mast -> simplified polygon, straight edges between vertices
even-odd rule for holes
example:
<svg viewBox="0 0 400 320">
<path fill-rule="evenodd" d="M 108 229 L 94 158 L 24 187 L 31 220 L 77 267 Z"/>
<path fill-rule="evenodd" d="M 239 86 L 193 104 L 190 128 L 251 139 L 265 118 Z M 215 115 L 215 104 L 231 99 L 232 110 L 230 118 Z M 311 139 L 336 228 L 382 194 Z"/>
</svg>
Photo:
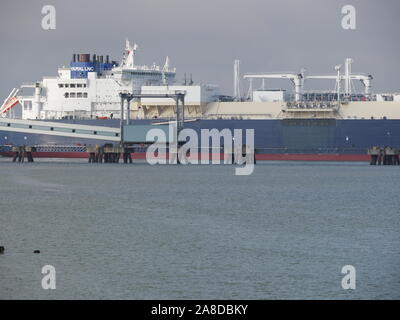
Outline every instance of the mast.
<svg viewBox="0 0 400 320">
<path fill-rule="evenodd" d="M 240 60 L 234 60 L 234 93 L 233 93 L 235 102 L 236 101 L 240 101 L 241 97 L 240 96 Z"/>
<path fill-rule="evenodd" d="M 126 40 L 126 43 L 123 60 L 122 62 L 122 66 L 128 68 L 134 68 L 135 64 L 134 63 L 135 54 L 138 47 L 136 43 L 135 44 L 134 42 L 132 46 L 127 38 Z"/>
<path fill-rule="evenodd" d="M 351 95 L 351 65 L 353 61 L 351 58 L 346 58 L 345 61 L 345 78 L 344 76 L 345 82 L 345 92 L 346 96 L 350 97 Z"/>
</svg>

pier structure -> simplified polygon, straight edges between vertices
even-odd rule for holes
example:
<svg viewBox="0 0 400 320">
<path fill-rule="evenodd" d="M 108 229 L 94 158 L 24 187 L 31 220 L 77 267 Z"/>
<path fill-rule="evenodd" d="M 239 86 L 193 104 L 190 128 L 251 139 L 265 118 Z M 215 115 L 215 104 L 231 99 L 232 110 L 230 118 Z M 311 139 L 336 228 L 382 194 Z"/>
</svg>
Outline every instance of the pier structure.
<svg viewBox="0 0 400 320">
<path fill-rule="evenodd" d="M 185 91 L 174 91 L 166 93 L 141 93 L 141 91 L 135 91 L 133 92 L 120 92 L 121 104 L 121 117 L 120 122 L 121 138 L 120 145 L 122 152 L 122 157 L 125 163 L 132 163 L 131 153 L 135 151 L 133 145 L 140 144 L 146 146 L 155 142 L 153 139 L 148 139 L 147 134 L 149 130 L 157 128 L 165 132 L 165 137 L 168 137 L 166 141 L 157 141 L 164 144 L 166 148 L 168 148 L 173 151 L 174 155 L 177 157 L 179 141 L 178 140 L 179 132 L 183 129 L 185 120 Z M 130 125 L 130 104 L 132 100 L 136 100 L 137 102 L 141 102 L 141 99 L 147 99 L 149 98 L 169 98 L 174 100 L 175 104 L 175 112 L 176 116 L 175 121 L 169 121 L 154 125 Z M 174 129 L 171 133 L 169 127 L 170 123 Z M 125 100 L 126 102 L 126 110 L 125 107 Z"/>
<path fill-rule="evenodd" d="M 35 147 L 25 146 L 20 146 L 16 147 L 13 147 L 12 149 L 13 153 L 14 151 L 13 162 L 18 162 L 22 163 L 26 160 L 24 159 L 27 158 L 27 162 L 34 162 L 33 156 L 32 153 L 37 151 L 36 150 Z"/>
<path fill-rule="evenodd" d="M 120 92 L 121 102 L 121 116 L 120 123 L 121 133 L 125 122 L 128 127 L 130 124 L 130 102 L 133 100 L 140 102 L 142 98 L 172 98 L 175 102 L 176 114 L 177 134 L 183 128 L 185 119 L 185 115 L 184 111 L 185 107 L 185 91 L 176 91 L 165 93 L 142 93 L 140 91 L 132 92 Z M 124 118 L 125 110 L 124 106 L 126 100 L 127 104 L 127 113 L 126 121 Z M 121 139 L 123 142 L 124 140 L 123 133 Z"/>
<path fill-rule="evenodd" d="M 400 163 L 400 150 L 389 146 L 387 146 L 383 148 L 376 146 L 374 146 L 368 149 L 368 153 L 370 156 L 370 164 L 373 165 L 399 165 Z"/>
<path fill-rule="evenodd" d="M 115 147 L 117 146 L 110 145 L 100 146 L 99 145 L 95 146 L 87 147 L 87 151 L 89 154 L 88 163 L 119 163 L 122 155 L 123 163 L 133 163 L 132 159 L 131 154 L 134 150 L 131 148 Z"/>
</svg>

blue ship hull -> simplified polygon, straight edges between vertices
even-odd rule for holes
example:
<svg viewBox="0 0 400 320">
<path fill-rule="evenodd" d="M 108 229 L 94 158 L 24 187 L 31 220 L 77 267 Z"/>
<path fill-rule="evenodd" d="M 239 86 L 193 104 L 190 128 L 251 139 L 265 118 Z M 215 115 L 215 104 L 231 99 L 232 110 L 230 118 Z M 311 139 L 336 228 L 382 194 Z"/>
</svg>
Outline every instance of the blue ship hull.
<svg viewBox="0 0 400 320">
<path fill-rule="evenodd" d="M 324 119 L 285 119 L 283 120 L 199 120 L 185 123 L 185 127 L 195 129 L 198 133 L 202 129 L 254 129 L 255 133 L 255 142 L 256 154 L 305 154 L 366 155 L 368 147 L 375 146 L 390 146 L 400 148 L 400 120 L 346 120 Z M 102 141 L 89 139 L 82 139 L 43 135 L 18 133 L 0 131 L 0 145 L 90 145 L 107 143 Z M 71 123 L 101 126 L 119 127 L 119 120 L 57 120 L 66 123 Z M 158 120 L 133 120 L 131 124 L 146 124 L 162 121 Z"/>
</svg>

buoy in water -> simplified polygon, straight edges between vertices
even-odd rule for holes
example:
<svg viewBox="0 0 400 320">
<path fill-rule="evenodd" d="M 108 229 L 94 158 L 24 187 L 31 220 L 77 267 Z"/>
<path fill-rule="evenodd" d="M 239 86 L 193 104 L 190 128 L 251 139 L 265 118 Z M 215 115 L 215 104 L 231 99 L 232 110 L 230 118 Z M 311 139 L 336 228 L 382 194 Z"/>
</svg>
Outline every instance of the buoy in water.
<svg viewBox="0 0 400 320">
<path fill-rule="evenodd" d="M 40 250 L 34 250 L 33 253 L 38 254 L 40 253 Z"/>
</svg>

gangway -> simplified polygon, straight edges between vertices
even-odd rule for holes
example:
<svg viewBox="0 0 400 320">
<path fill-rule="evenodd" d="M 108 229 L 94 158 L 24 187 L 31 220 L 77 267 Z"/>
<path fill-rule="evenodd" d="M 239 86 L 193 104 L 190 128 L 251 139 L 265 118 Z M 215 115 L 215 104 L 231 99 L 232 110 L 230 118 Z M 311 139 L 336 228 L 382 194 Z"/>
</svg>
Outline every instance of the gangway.
<svg viewBox="0 0 400 320">
<path fill-rule="evenodd" d="M 120 93 L 121 101 L 121 119 L 120 128 L 102 126 L 82 125 L 58 122 L 52 122 L 40 120 L 28 120 L 4 118 L 0 117 L 0 131 L 5 131 L 32 134 L 40 134 L 54 136 L 59 136 L 86 139 L 92 139 L 124 143 L 123 134 L 123 129 L 137 126 L 130 126 L 130 102 L 132 99 L 151 98 L 171 98 L 175 100 L 176 104 L 176 126 L 177 134 L 183 127 L 184 121 L 184 102 L 185 92 L 176 91 L 176 92 L 164 94 L 152 94 L 130 93 Z M 124 124 L 124 101 L 127 100 L 127 112 L 126 127 Z M 136 127 L 141 135 L 149 128 Z M 14 91 L 9 96 L 15 95 Z"/>
<path fill-rule="evenodd" d="M 4 131 L 17 132 L 31 134 L 42 134 L 54 136 L 59 136 L 77 138 L 91 139 L 121 142 L 121 129 L 116 128 L 101 126 L 82 125 L 57 122 L 52 122 L 36 120 L 26 120 L 3 118 L 0 117 L 0 131 Z"/>
</svg>

